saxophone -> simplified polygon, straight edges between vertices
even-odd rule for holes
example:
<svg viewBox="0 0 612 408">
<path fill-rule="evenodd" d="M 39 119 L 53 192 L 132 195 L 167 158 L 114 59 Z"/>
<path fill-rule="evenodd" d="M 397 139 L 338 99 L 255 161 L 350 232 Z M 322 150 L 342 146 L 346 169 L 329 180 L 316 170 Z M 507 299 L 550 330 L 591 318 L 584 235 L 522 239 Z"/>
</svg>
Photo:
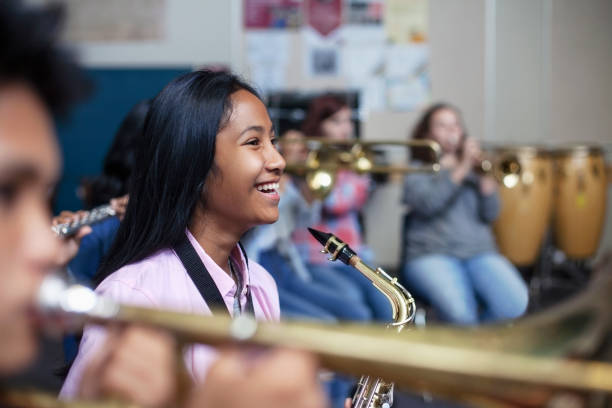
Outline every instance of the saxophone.
<svg viewBox="0 0 612 408">
<path fill-rule="evenodd" d="M 330 261 L 338 260 L 355 268 L 371 281 L 374 286 L 383 293 L 391 304 L 393 320 L 386 328 L 400 332 L 413 321 L 416 311 L 415 301 L 411 295 L 402 285 L 397 282 L 397 278 L 392 278 L 380 267 L 375 270 L 364 263 L 348 245 L 332 234 L 322 232 L 308 227 L 310 232 L 325 248 L 320 252 L 330 254 Z M 381 378 L 364 375 L 359 380 L 356 391 L 352 399 L 352 408 L 390 408 L 393 403 L 393 383 L 385 381 Z"/>
</svg>

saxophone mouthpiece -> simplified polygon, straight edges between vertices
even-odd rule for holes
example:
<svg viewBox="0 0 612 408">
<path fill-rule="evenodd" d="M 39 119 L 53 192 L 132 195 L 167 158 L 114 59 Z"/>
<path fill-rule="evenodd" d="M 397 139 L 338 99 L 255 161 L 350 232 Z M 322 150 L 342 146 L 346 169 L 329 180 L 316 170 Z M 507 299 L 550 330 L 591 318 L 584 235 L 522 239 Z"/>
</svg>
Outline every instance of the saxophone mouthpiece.
<svg viewBox="0 0 612 408">
<path fill-rule="evenodd" d="M 308 228 L 309 231 L 313 236 L 321 245 L 325 246 L 330 238 L 332 237 L 332 234 L 323 232 L 312 228 Z"/>
<path fill-rule="evenodd" d="M 356 254 L 349 246 L 333 234 L 320 231 L 312 228 L 308 228 L 309 231 L 313 236 L 324 248 L 321 252 L 330 254 L 329 261 L 334 261 L 338 259 L 345 264 L 349 264 L 349 259 L 356 255 Z"/>
</svg>

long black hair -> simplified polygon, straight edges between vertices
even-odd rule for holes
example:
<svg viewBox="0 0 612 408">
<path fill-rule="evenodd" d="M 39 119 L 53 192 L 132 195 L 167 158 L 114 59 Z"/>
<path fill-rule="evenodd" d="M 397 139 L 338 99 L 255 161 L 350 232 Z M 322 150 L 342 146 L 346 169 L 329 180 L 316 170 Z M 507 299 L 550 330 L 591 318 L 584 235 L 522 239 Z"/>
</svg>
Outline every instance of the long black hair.
<svg viewBox="0 0 612 408">
<path fill-rule="evenodd" d="M 231 95 L 236 91 L 245 90 L 259 97 L 254 89 L 237 77 L 229 73 L 200 70 L 180 76 L 168 84 L 153 100 L 145 123 L 141 147 L 137 148 L 136 165 L 130 183 L 129 191 L 130 197 L 125 217 L 121 224 L 114 242 L 96 277 L 98 283 L 122 266 L 139 261 L 162 249 L 173 247 L 182 237 L 191 219 L 197 204 L 202 201 L 204 185 L 214 161 L 216 135 L 227 123 L 232 112 Z"/>
<path fill-rule="evenodd" d="M 128 181 L 135 166 L 136 148 L 142 143 L 141 141 L 145 120 L 150 107 L 151 101 L 147 99 L 139 102 L 131 109 L 121 123 L 115 135 L 111 145 L 104 159 L 102 173 L 97 177 L 84 181 L 83 186 L 85 191 L 84 198 L 85 208 L 89 209 L 107 203 L 112 199 L 127 194 Z"/>
</svg>

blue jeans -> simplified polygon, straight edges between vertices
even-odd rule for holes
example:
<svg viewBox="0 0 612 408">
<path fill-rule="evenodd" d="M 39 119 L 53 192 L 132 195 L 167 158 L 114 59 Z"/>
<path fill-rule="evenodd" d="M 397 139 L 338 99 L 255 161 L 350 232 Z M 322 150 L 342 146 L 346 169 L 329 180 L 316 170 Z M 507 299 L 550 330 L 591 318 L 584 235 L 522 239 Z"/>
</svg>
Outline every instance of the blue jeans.
<svg viewBox="0 0 612 408">
<path fill-rule="evenodd" d="M 374 319 L 385 322 L 392 322 L 392 309 L 388 300 L 377 288 L 373 286 L 372 282 L 354 268 L 341 263 L 336 260 L 334 264 L 308 264 L 309 270 L 313 276 L 313 280 L 323 282 L 328 285 L 332 284 L 328 281 L 332 279 L 343 281 L 342 286 L 335 287 L 336 293 L 344 299 L 354 295 L 357 290 L 357 295 L 362 299 L 368 307 Z"/>
<path fill-rule="evenodd" d="M 420 295 L 436 309 L 442 319 L 452 323 L 467 325 L 477 324 L 483 321 L 495 321 L 515 318 L 520 316 L 525 312 L 528 302 L 528 288 L 521 276 L 514 266 L 500 254 L 489 252 L 465 259 L 439 254 L 426 255 L 410 260 L 404 266 L 403 275 L 408 290 Z"/>
<path fill-rule="evenodd" d="M 303 280 L 294 273 L 286 259 L 275 250 L 269 250 L 260 255 L 259 261 L 273 276 L 278 286 L 281 309 L 281 313 L 293 317 L 301 316 L 329 321 L 337 319 L 341 320 L 362 321 L 371 320 L 371 312 L 360 296 L 358 288 L 351 288 L 351 282 L 341 276 L 329 276 L 322 280 L 313 279 L 309 282 Z M 343 292 L 339 292 L 339 287 L 348 288 Z"/>
</svg>

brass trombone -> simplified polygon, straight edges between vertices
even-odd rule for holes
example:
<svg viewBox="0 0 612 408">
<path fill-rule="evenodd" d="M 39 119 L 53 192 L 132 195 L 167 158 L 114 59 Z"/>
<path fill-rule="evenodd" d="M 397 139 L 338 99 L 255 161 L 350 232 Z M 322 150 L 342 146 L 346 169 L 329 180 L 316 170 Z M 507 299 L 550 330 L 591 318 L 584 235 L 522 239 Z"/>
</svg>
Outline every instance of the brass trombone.
<svg viewBox="0 0 612 408">
<path fill-rule="evenodd" d="M 331 325 L 300 322 L 274 323 L 260 323 L 245 317 L 232 320 L 221 315 L 205 316 L 121 305 L 97 295 L 90 290 L 79 286 L 68 287 L 56 279 L 48 279 L 41 288 L 40 306 L 49 320 L 59 317 L 64 323 L 68 317 L 81 324 L 87 322 L 102 323 L 123 322 L 149 325 L 169 330 L 183 343 L 204 343 L 215 345 L 230 342 L 242 342 L 262 346 L 278 346 L 302 349 L 318 355 L 322 366 L 334 371 L 357 375 L 365 373 L 391 381 L 417 391 L 425 391 L 484 407 L 517 405 L 534 407 L 543 406 L 560 391 L 612 393 L 612 366 L 609 362 L 584 360 L 593 356 L 609 341 L 612 330 L 612 276 L 605 270 L 583 294 L 550 310 L 509 324 L 471 328 L 425 327 L 397 333 L 386 331 L 383 326 L 347 324 Z M 32 398 L 31 394 L 13 395 L 13 404 L 19 406 L 20 398 Z M 59 402 L 48 407 L 85 407 Z"/>
<path fill-rule="evenodd" d="M 285 170 L 290 173 L 305 177 L 306 184 L 313 195 L 318 198 L 324 198 L 333 188 L 338 170 L 347 169 L 360 174 L 370 173 L 377 174 L 409 173 L 414 172 L 435 172 L 440 170 L 439 160 L 441 153 L 441 149 L 438 143 L 430 140 L 422 140 L 400 141 L 395 140 L 377 141 L 341 140 L 319 138 L 307 138 L 288 142 L 307 144 L 309 152 L 304 162 L 288 162 Z M 376 148 L 385 145 L 390 146 L 423 147 L 431 150 L 434 163 L 416 166 L 402 164 L 400 165 L 380 164 L 375 158 Z"/>
</svg>

